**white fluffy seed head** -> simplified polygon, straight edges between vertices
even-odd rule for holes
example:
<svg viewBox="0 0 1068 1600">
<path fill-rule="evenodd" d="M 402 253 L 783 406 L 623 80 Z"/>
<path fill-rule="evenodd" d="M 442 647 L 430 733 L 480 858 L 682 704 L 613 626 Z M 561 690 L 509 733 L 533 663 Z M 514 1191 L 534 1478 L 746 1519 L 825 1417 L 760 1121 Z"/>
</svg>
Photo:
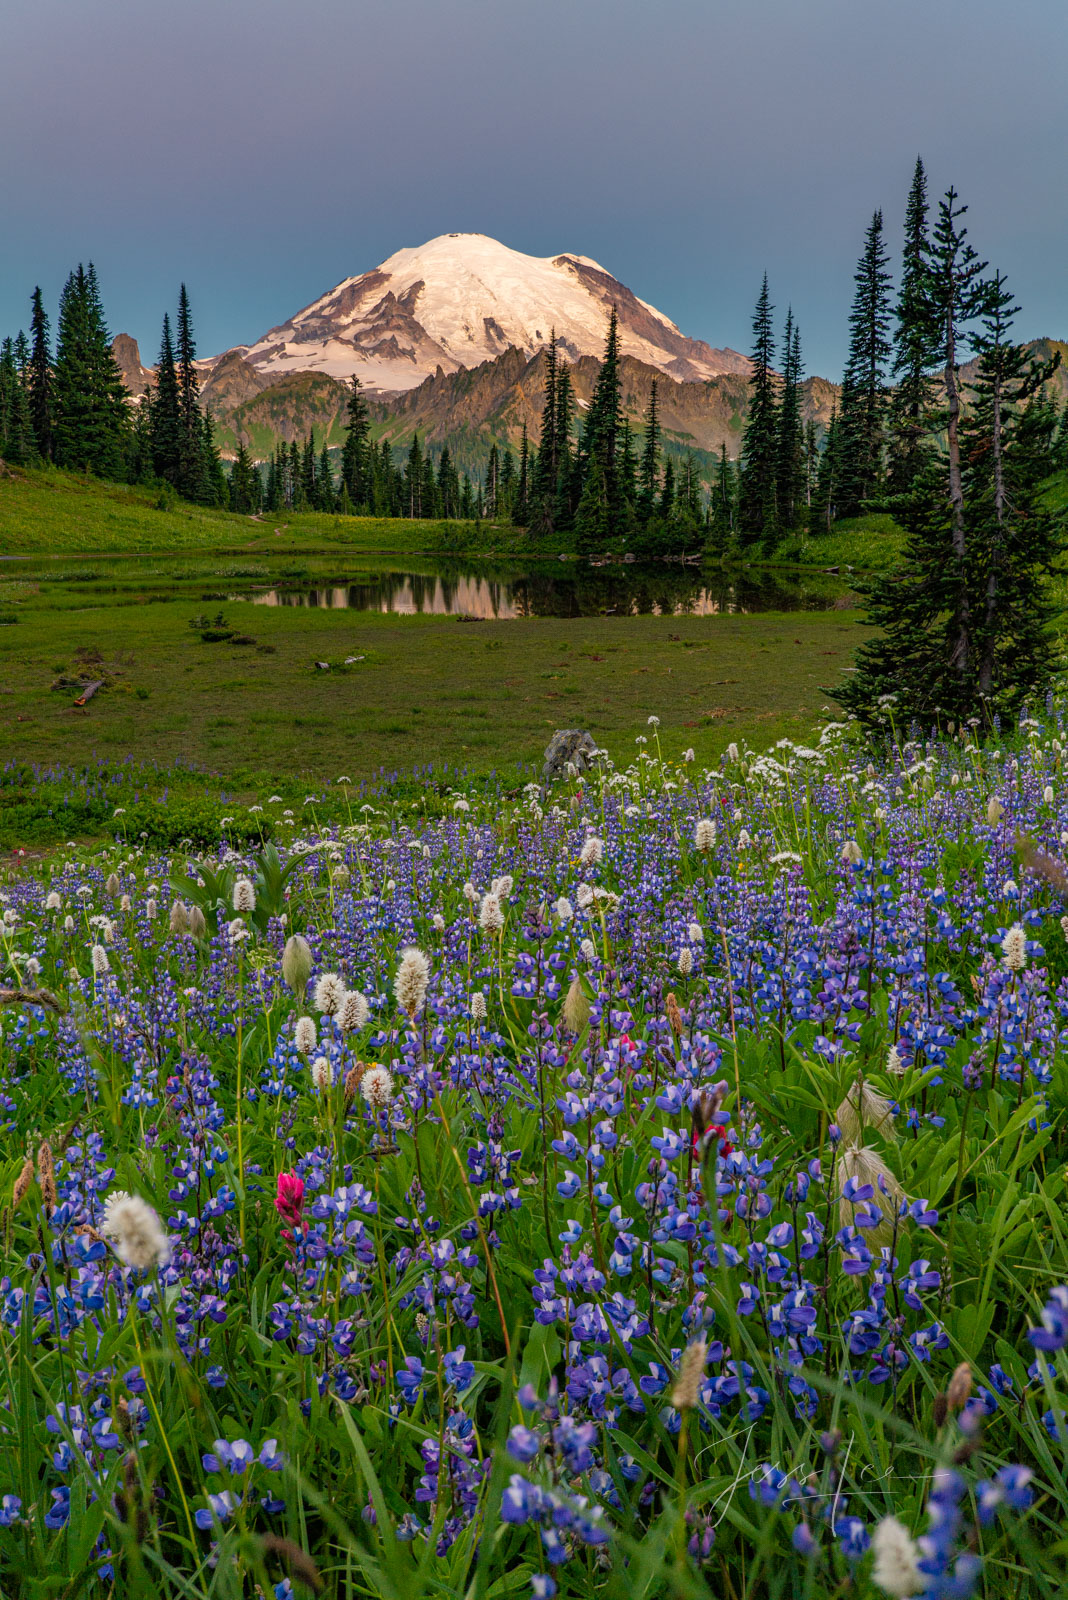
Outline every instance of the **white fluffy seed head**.
<svg viewBox="0 0 1068 1600">
<path fill-rule="evenodd" d="M 410 1018 L 414 1018 L 425 1002 L 429 980 L 429 963 L 425 954 L 415 946 L 403 950 L 394 983 L 395 996 L 400 1007 Z"/>
<path fill-rule="evenodd" d="M 255 887 L 247 877 L 242 877 L 235 882 L 233 893 L 233 909 L 239 914 L 248 914 L 255 910 L 256 902 Z"/>
<path fill-rule="evenodd" d="M 872 1537 L 874 1560 L 871 1576 L 875 1585 L 896 1600 L 909 1600 L 923 1590 L 926 1581 L 919 1567 L 919 1551 L 909 1532 L 897 1518 L 889 1515 L 877 1524 Z"/>
<path fill-rule="evenodd" d="M 317 1032 L 314 1020 L 307 1016 L 301 1016 L 297 1021 L 294 1031 L 294 1041 L 297 1049 L 301 1054 L 308 1055 L 316 1048 L 317 1040 Z"/>
<path fill-rule="evenodd" d="M 1014 924 L 1005 934 L 1002 941 L 1002 949 L 1005 968 L 1010 971 L 1021 971 L 1027 964 L 1027 939 L 1025 931 L 1020 924 Z"/>
<path fill-rule="evenodd" d="M 335 1016 L 343 1032 L 360 1032 L 369 1020 L 369 1005 L 364 995 L 358 991 L 347 991 Z"/>
<path fill-rule="evenodd" d="M 704 853 L 710 852 L 715 846 L 717 833 L 716 824 L 712 819 L 704 818 L 697 821 L 695 829 L 695 846 L 698 851 Z"/>
<path fill-rule="evenodd" d="M 692 1409 L 699 1404 L 701 1384 L 705 1373 L 707 1354 L 707 1343 L 700 1339 L 688 1345 L 682 1355 L 676 1380 L 671 1397 L 672 1405 L 679 1411 Z"/>
<path fill-rule="evenodd" d="M 114 1243 L 116 1253 L 126 1266 L 143 1270 L 155 1265 L 165 1266 L 170 1258 L 169 1242 L 156 1212 L 142 1198 L 115 1190 L 105 1201 L 101 1232 Z"/>
<path fill-rule="evenodd" d="M 589 1021 L 591 1006 L 580 978 L 576 976 L 573 980 L 565 998 L 562 1010 L 563 1020 L 569 1032 L 579 1034 Z"/>
<path fill-rule="evenodd" d="M 843 861 L 851 865 L 859 865 L 863 859 L 862 851 L 855 840 L 849 839 L 843 844 L 840 854 Z"/>
<path fill-rule="evenodd" d="M 433 926 L 436 932 L 443 932 L 445 928 L 445 919 L 441 913 L 435 913 L 432 919 Z"/>
<path fill-rule="evenodd" d="M 889 1048 L 886 1064 L 886 1071 L 890 1074 L 896 1076 L 903 1076 L 905 1071 L 904 1063 L 896 1045 L 892 1044 Z"/>
<path fill-rule="evenodd" d="M 840 1198 L 840 1222 L 843 1227 L 854 1225 L 855 1203 L 843 1196 L 842 1191 L 847 1181 L 852 1178 L 860 1185 L 870 1184 L 874 1190 L 873 1202 L 883 1212 L 882 1220 L 877 1228 L 866 1231 L 866 1236 L 871 1243 L 878 1245 L 889 1241 L 892 1236 L 894 1216 L 905 1197 L 901 1184 L 874 1147 L 844 1144 L 837 1154 L 836 1177 Z"/>
<path fill-rule="evenodd" d="M 564 925 L 570 923 L 574 916 L 574 909 L 570 900 L 563 896 L 557 899 L 554 907 L 557 918 Z"/>
<path fill-rule="evenodd" d="M 313 963 L 312 951 L 306 939 L 301 934 L 293 934 L 287 940 L 282 955 L 282 973 L 284 981 L 293 993 L 299 997 L 304 996 L 310 976 Z"/>
<path fill-rule="evenodd" d="M 510 875 L 504 875 L 492 880 L 490 892 L 501 901 L 507 900 L 511 895 L 514 884 L 514 878 Z"/>
<path fill-rule="evenodd" d="M 180 935 L 189 932 L 189 913 L 184 903 L 179 899 L 174 901 L 171 907 L 169 918 L 169 929 L 172 934 Z"/>
<path fill-rule="evenodd" d="M 986 813 L 987 821 L 990 826 L 996 826 L 1000 821 L 1004 815 L 1004 807 L 1000 800 L 995 796 L 991 796 L 987 804 Z"/>
<path fill-rule="evenodd" d="M 360 1091 L 365 1101 L 372 1110 L 378 1111 L 389 1105 L 393 1097 L 393 1078 L 389 1071 L 382 1065 L 373 1065 L 364 1072 L 360 1081 Z"/>
<path fill-rule="evenodd" d="M 1043 800 L 1045 804 L 1050 805 L 1054 804 L 1054 791 L 1052 785 L 1046 785 L 1043 792 Z"/>
<path fill-rule="evenodd" d="M 113 871 L 106 880 L 105 885 L 106 892 L 113 897 L 119 893 L 120 887 L 120 880 Z"/>
<path fill-rule="evenodd" d="M 69 914 L 64 918 L 64 931 L 69 934 L 73 932 L 75 925 L 73 916 Z"/>
<path fill-rule="evenodd" d="M 45 904 L 45 909 L 49 911 L 59 911 L 62 907 L 62 899 L 58 891 L 52 890 L 47 897 Z"/>
<path fill-rule="evenodd" d="M 314 1003 L 317 1010 L 331 1017 L 337 1015 L 346 993 L 346 987 L 343 981 L 337 974 L 328 972 L 320 975 L 316 983 L 314 994 Z"/>
<path fill-rule="evenodd" d="M 596 957 L 596 951 L 593 942 L 590 938 L 586 938 L 581 941 L 580 948 L 580 952 L 584 960 L 591 963 Z"/>
<path fill-rule="evenodd" d="M 865 1082 L 859 1084 L 854 1081 L 836 1112 L 835 1119 L 847 1144 L 861 1145 L 866 1131 L 873 1130 L 890 1139 L 894 1138 L 894 1115 L 890 1101 L 876 1092 Z"/>
</svg>

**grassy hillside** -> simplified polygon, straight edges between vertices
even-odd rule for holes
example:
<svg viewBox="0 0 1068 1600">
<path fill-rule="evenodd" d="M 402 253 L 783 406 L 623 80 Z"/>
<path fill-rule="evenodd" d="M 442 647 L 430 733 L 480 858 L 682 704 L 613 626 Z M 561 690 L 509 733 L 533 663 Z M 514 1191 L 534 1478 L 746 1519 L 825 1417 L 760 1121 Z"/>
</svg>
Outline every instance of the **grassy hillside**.
<svg viewBox="0 0 1068 1600">
<path fill-rule="evenodd" d="M 332 547 L 360 552 L 397 553 L 461 550 L 474 547 L 508 552 L 523 544 L 526 536 L 509 527 L 481 524 L 477 529 L 455 522 L 340 517 L 315 513 L 264 514 L 262 519 L 181 504 L 161 509 L 157 491 L 102 482 L 49 469 L 8 469 L 0 475 L 0 556 L 36 553 L 140 553 L 197 550 L 273 553 Z"/>
</svg>

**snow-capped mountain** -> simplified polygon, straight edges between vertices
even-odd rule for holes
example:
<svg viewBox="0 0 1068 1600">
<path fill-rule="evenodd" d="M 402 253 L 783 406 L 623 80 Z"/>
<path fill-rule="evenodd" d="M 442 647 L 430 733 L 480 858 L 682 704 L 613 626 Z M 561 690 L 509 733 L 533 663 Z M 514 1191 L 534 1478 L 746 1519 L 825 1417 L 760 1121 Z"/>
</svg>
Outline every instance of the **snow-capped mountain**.
<svg viewBox="0 0 1068 1600">
<path fill-rule="evenodd" d="M 602 354 L 609 307 L 618 309 L 621 350 L 681 381 L 703 380 L 723 373 L 748 373 L 749 361 L 739 353 L 685 337 L 675 324 L 587 257 L 565 254 L 541 259 L 517 252 L 481 233 L 440 235 L 420 247 L 401 249 L 373 270 L 347 279 L 251 345 L 236 351 L 270 383 L 287 374 L 312 370 L 343 378 L 356 374 L 368 389 L 384 393 L 411 390 L 439 369 L 446 373 L 476 366 L 515 346 L 528 357 L 547 344 L 553 329 L 567 359 Z"/>
</svg>

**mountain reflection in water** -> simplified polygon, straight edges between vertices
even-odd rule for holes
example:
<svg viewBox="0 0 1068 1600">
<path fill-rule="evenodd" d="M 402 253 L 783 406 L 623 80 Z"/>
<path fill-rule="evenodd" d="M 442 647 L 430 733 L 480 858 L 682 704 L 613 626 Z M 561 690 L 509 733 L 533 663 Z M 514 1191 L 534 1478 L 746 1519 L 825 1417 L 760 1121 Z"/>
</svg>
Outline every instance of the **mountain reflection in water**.
<svg viewBox="0 0 1068 1600">
<path fill-rule="evenodd" d="M 691 567 L 642 569 L 638 567 L 581 568 L 565 572 L 508 573 L 497 577 L 458 569 L 435 573 L 385 572 L 352 580 L 313 586 L 298 582 L 232 596 L 266 606 L 297 606 L 406 614 L 449 615 L 501 620 L 535 616 L 574 617 L 597 615 L 707 615 L 830 609 L 842 604 L 843 585 L 821 575 L 793 577 L 737 570 L 709 571 Z"/>
</svg>

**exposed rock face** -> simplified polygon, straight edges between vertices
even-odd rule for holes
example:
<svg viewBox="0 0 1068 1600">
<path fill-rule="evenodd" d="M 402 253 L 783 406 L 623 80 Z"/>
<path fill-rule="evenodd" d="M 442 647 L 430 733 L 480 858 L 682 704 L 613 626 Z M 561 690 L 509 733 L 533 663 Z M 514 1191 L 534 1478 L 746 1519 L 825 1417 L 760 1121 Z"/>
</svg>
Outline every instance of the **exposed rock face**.
<svg viewBox="0 0 1068 1600">
<path fill-rule="evenodd" d="M 138 343 L 133 337 L 125 333 L 119 333 L 113 338 L 111 347 L 120 371 L 124 385 L 132 397 L 139 398 L 148 389 L 154 385 L 154 371 L 144 368 L 141 362 Z"/>
<path fill-rule="evenodd" d="M 545 761 L 542 774 L 542 783 L 546 786 L 568 775 L 569 764 L 579 773 L 588 770 L 596 760 L 598 748 L 589 730 L 571 729 L 555 732 L 545 752 Z"/>
<path fill-rule="evenodd" d="M 215 416 L 227 416 L 239 406 L 261 393 L 268 383 L 254 366 L 245 359 L 241 352 L 235 349 L 227 352 L 215 365 L 200 390 L 201 406 Z"/>
</svg>

